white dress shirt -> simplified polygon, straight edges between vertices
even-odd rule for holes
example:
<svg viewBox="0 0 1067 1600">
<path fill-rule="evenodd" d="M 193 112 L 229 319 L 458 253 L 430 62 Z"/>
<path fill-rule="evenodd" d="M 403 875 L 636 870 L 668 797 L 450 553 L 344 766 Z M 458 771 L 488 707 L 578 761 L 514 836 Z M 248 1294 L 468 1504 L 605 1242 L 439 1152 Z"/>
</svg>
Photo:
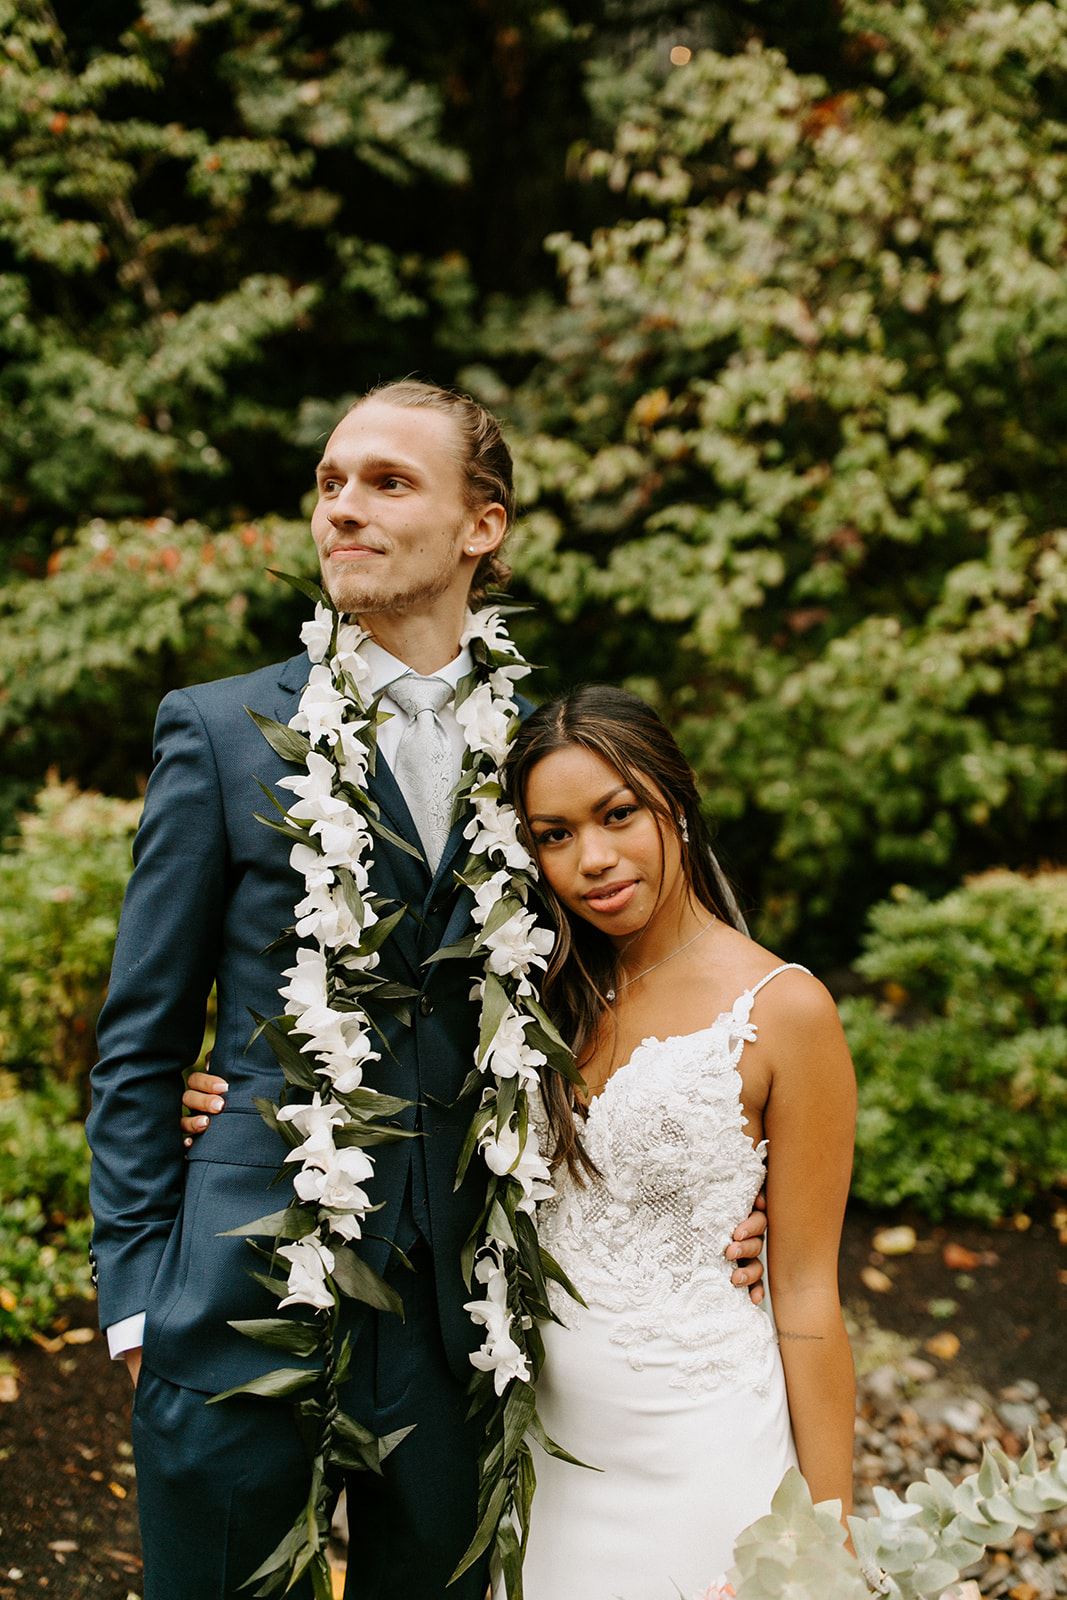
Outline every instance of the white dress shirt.
<svg viewBox="0 0 1067 1600">
<path fill-rule="evenodd" d="M 362 645 L 361 655 L 370 667 L 372 675 L 368 694 L 373 698 L 398 678 L 410 673 L 412 669 L 371 640 Z M 379 703 L 380 711 L 389 713 L 389 718 L 380 724 L 378 730 L 378 752 L 392 769 L 400 741 L 411 719 L 385 692 Z M 143 1343 L 145 1316 L 143 1311 L 131 1315 L 109 1326 L 106 1331 L 111 1358 L 116 1359 L 129 1350 L 139 1348 Z M 449 739 L 454 756 L 454 781 L 458 783 L 465 749 L 465 739 L 455 714 L 454 704 L 450 702 L 439 712 L 439 720 Z M 448 682 L 454 689 L 471 670 L 473 665 L 469 650 L 465 646 L 452 661 L 430 675 Z"/>
</svg>

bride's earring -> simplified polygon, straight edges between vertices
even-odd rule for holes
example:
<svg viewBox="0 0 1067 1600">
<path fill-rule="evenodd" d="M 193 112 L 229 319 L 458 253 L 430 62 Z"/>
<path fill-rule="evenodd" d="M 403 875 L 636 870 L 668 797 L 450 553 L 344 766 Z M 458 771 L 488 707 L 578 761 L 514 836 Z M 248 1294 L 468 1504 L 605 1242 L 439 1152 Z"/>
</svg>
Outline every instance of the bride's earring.
<svg viewBox="0 0 1067 1600">
<path fill-rule="evenodd" d="M 689 834 L 687 820 L 683 813 L 678 816 L 678 825 L 680 836 L 683 842 L 688 844 L 689 840 Z"/>
</svg>

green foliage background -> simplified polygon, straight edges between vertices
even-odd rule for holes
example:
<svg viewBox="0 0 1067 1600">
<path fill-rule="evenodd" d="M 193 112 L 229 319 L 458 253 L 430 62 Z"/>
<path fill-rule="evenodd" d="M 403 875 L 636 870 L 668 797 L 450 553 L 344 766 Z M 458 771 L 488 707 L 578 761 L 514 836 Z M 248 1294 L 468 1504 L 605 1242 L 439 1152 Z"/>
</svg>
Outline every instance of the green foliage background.
<svg viewBox="0 0 1067 1600">
<path fill-rule="evenodd" d="M 548 692 L 581 675 L 626 682 L 660 706 L 698 768 L 723 851 L 767 944 L 871 993 L 848 1012 L 863 1088 L 858 1193 L 987 1216 L 1062 1179 L 1067 1158 L 1034 1138 L 1062 1095 L 1063 1015 L 985 1017 L 965 984 L 1011 997 L 1033 981 L 1013 941 L 1063 880 L 1032 875 L 1062 858 L 1064 812 L 1067 397 L 1067 10 L 1049 2 L 727 0 L 699 9 L 629 0 L 499 0 L 450 8 L 369 0 L 0 0 L 0 924 L 0 1054 L 29 1096 L 84 1076 L 157 700 L 172 686 L 249 669 L 291 653 L 302 606 L 267 569 L 312 570 L 306 496 L 318 444 L 348 400 L 372 381 L 412 371 L 466 385 L 502 413 L 515 448 L 523 515 L 512 546 L 518 593 L 538 603 L 524 639 Z M 952 1005 L 930 979 L 962 905 L 974 922 Z M 918 1132 L 973 1105 L 955 1164 Z M 1041 922 L 1050 960 L 1063 951 L 1063 919 Z"/>
</svg>

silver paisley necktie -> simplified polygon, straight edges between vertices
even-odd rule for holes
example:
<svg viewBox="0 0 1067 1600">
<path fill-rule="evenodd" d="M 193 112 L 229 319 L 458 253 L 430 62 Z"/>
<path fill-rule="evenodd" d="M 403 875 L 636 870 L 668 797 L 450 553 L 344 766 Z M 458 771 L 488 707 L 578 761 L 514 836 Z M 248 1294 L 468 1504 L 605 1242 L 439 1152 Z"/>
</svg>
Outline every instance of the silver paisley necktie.
<svg viewBox="0 0 1067 1600">
<path fill-rule="evenodd" d="M 386 693 L 410 720 L 400 739 L 395 762 L 395 775 L 422 841 L 431 870 L 437 869 L 450 829 L 453 793 L 456 779 L 451 743 L 438 714 L 454 695 L 453 687 L 442 679 L 408 674 L 390 684 Z"/>
</svg>

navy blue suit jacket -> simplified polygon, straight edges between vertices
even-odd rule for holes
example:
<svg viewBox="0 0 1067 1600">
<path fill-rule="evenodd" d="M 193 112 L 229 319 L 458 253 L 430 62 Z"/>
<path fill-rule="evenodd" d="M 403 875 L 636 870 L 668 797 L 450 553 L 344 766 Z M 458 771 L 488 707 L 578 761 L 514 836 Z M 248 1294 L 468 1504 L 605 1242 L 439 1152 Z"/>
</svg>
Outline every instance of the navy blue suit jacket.
<svg viewBox="0 0 1067 1600">
<path fill-rule="evenodd" d="M 301 882 L 288 863 L 290 843 L 254 819 L 269 810 L 257 778 L 290 803 L 278 780 L 297 770 L 274 753 L 243 708 L 288 723 L 307 677 L 309 659 L 303 654 L 255 673 L 169 693 L 158 710 L 152 770 L 120 924 L 108 996 L 100 1018 L 88 1134 L 93 1153 L 91 1192 L 101 1325 L 146 1309 L 145 1365 L 175 1383 L 211 1393 L 278 1366 L 278 1354 L 232 1331 L 227 1320 L 277 1314 L 276 1301 L 247 1274 L 256 1263 L 245 1239 L 219 1235 L 285 1205 L 290 1193 L 288 1180 L 272 1185 L 286 1149 L 254 1109 L 256 1096 L 276 1100 L 283 1081 L 269 1046 L 262 1038 L 249 1048 L 253 1011 L 272 1017 L 283 1008 L 277 991 L 297 944 L 263 953 L 290 923 Z M 384 1092 L 420 1102 L 424 1138 L 376 1146 L 372 1198 L 384 1207 L 369 1218 L 361 1253 L 380 1272 L 387 1267 L 412 1161 L 426 1163 L 414 1190 L 428 1202 L 428 1215 L 415 1215 L 431 1246 L 442 1335 L 456 1376 L 466 1376 L 477 1334 L 465 1312 L 459 1257 L 484 1195 L 485 1175 L 476 1161 L 459 1192 L 452 1192 L 458 1154 L 473 1107 L 454 1102 L 474 1057 L 478 1011 L 469 1000 L 472 964 L 451 960 L 424 966 L 432 952 L 469 932 L 470 895 L 452 877 L 467 851 L 459 821 L 436 870 L 377 838 L 371 886 L 409 909 L 383 949 L 379 971 L 420 991 L 409 1028 L 389 1019 L 391 1051 L 369 1069 L 367 1079 Z M 217 1032 L 211 1068 L 230 1083 L 227 1108 L 185 1153 L 178 1125 L 183 1071 L 199 1054 L 212 982 L 217 985 Z M 370 786 L 387 825 L 418 847 L 414 823 L 384 760 Z M 398 1120 L 413 1127 L 413 1108 Z"/>
</svg>

